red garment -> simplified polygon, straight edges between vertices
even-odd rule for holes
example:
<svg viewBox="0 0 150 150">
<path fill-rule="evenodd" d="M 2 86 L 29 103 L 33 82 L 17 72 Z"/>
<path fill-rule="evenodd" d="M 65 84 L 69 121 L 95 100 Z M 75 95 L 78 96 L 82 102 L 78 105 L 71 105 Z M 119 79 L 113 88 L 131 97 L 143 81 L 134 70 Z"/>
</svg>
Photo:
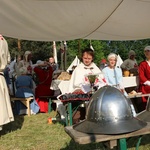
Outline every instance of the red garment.
<svg viewBox="0 0 150 150">
<path fill-rule="evenodd" d="M 139 77 L 140 83 L 139 88 L 140 92 L 142 92 L 144 94 L 150 93 L 150 86 L 146 85 L 143 84 L 147 81 L 150 81 L 150 67 L 146 61 L 142 61 L 139 66 Z M 143 102 L 146 103 L 147 102 L 147 98 L 146 100 L 147 97 L 142 97 Z"/>
<path fill-rule="evenodd" d="M 48 99 L 44 98 L 38 98 L 41 96 L 51 96 L 55 93 L 52 92 L 54 91 L 50 89 L 50 87 L 52 79 L 52 73 L 53 75 L 52 67 L 50 67 L 46 70 L 43 69 L 38 67 L 36 67 L 35 66 L 34 71 L 37 75 L 38 77 L 39 83 L 36 88 L 35 91 L 35 97 L 38 104 L 40 108 L 40 112 L 48 112 Z"/>
</svg>

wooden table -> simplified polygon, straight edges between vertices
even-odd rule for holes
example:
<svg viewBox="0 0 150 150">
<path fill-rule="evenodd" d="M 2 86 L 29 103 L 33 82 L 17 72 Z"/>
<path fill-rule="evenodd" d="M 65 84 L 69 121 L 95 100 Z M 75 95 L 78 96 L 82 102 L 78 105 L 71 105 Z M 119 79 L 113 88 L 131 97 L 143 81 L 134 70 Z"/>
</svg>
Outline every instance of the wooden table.
<svg viewBox="0 0 150 150">
<path fill-rule="evenodd" d="M 73 125 L 73 114 L 72 103 L 77 103 L 75 102 L 79 103 L 77 107 L 76 108 L 77 111 L 78 107 L 79 107 L 83 104 L 84 104 L 90 100 L 74 100 L 70 101 L 64 102 L 68 104 L 66 106 L 67 110 L 67 113 L 68 111 L 66 121 L 66 125 L 71 125 L 69 126 Z M 68 120 L 68 118 L 69 118 L 69 119 Z"/>
<path fill-rule="evenodd" d="M 120 150 L 127 150 L 127 146 L 126 139 L 130 137 L 140 136 L 139 140 L 136 146 L 137 150 L 138 149 L 142 135 L 145 135 L 150 134 L 150 123 L 148 123 L 147 126 L 139 130 L 129 133 L 118 135 L 109 135 L 93 134 L 88 134 L 80 132 L 77 131 L 73 129 L 73 126 L 67 126 L 65 127 L 65 131 L 76 143 L 81 144 L 88 144 L 94 142 L 103 142 L 101 143 L 107 142 L 108 144 L 110 149 L 111 147 L 111 149 L 116 146 L 117 146 L 117 142 L 119 142 L 120 148 Z"/>
<path fill-rule="evenodd" d="M 71 125 L 69 126 L 73 125 L 73 121 L 72 117 L 73 115 L 72 104 L 74 101 L 74 103 L 76 102 L 80 102 L 80 104 L 85 104 L 83 103 L 90 101 L 88 100 L 71 100 L 69 101 L 62 101 L 64 104 L 64 102 L 67 103 L 67 112 L 68 112 L 66 121 L 66 125 Z M 129 98 L 135 98 L 145 96 L 149 97 L 150 95 L 150 94 L 135 94 L 137 95 L 131 95 L 126 97 Z M 69 121 L 68 119 L 69 117 Z"/>
<path fill-rule="evenodd" d="M 82 94 L 84 93 L 78 94 L 73 93 L 71 94 L 65 94 L 60 96 L 59 98 L 61 102 L 65 105 L 66 105 L 66 117 L 67 115 L 66 120 L 66 125 L 73 125 L 73 111 L 76 111 L 80 106 L 81 108 L 81 103 L 84 107 L 86 106 L 86 102 L 88 103 L 89 100 L 91 96 L 90 94 Z M 72 108 L 72 102 L 73 103 L 75 103 L 75 106 L 73 106 L 75 108 Z"/>
<path fill-rule="evenodd" d="M 150 93 L 148 94 L 138 94 L 132 95 L 128 95 L 127 98 L 133 98 L 144 97 L 148 97 L 149 98 L 150 97 Z"/>
</svg>

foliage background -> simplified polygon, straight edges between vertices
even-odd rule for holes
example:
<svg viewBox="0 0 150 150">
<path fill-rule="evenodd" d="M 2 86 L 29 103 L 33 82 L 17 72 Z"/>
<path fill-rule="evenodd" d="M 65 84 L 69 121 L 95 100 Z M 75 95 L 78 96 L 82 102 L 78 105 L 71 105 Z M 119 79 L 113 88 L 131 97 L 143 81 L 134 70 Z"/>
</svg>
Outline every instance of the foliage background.
<svg viewBox="0 0 150 150">
<path fill-rule="evenodd" d="M 90 43 L 91 43 L 95 51 L 95 56 L 94 61 L 98 66 L 100 61 L 100 60 L 104 58 L 107 59 L 107 55 L 112 52 L 113 52 L 120 55 L 123 60 L 127 59 L 128 57 L 128 53 L 131 49 L 135 51 L 136 53 L 136 58 L 139 64 L 142 60 L 146 59 L 144 55 L 143 50 L 145 46 L 150 45 L 150 39 L 141 40 L 127 41 L 108 41 L 92 40 L 88 40 L 79 39 L 75 40 L 67 41 L 67 66 L 69 66 L 75 57 L 77 55 L 80 59 L 81 52 L 84 48 L 89 47 L 90 47 Z M 37 60 L 46 60 L 52 55 L 53 55 L 52 45 L 52 41 L 48 42 L 40 41 L 31 41 L 21 40 L 21 48 L 19 51 L 18 46 L 18 39 L 16 39 L 5 37 L 8 43 L 10 54 L 11 52 L 11 57 L 13 58 L 17 55 L 23 55 L 25 51 L 30 50 L 28 51 L 32 51 L 33 55 L 33 63 L 36 63 Z M 56 44 L 57 53 L 59 66 L 61 66 L 61 56 L 60 45 L 60 41 L 57 41 Z"/>
</svg>

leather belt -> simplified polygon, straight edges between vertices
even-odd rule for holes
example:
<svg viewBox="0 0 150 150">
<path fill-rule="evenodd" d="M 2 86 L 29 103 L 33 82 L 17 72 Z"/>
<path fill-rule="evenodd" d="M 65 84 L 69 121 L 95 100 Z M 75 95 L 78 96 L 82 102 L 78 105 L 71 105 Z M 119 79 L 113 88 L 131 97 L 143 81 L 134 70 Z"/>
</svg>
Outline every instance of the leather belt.
<svg viewBox="0 0 150 150">
<path fill-rule="evenodd" d="M 4 74 L 0 73 L 0 76 L 1 74 L 4 78 Z"/>
</svg>

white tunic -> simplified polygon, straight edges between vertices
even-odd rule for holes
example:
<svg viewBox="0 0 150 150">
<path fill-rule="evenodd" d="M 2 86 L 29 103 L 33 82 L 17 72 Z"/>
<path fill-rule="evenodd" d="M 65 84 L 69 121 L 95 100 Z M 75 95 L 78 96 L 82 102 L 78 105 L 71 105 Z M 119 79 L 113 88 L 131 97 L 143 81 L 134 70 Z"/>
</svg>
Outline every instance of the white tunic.
<svg viewBox="0 0 150 150">
<path fill-rule="evenodd" d="M 82 63 L 78 65 L 73 72 L 73 73 L 70 80 L 69 87 L 69 92 L 72 92 L 76 90 L 77 89 L 82 89 L 82 86 L 87 85 L 90 87 L 90 85 L 89 81 L 87 81 L 86 75 L 93 74 L 99 74 L 98 76 L 99 82 L 98 86 L 104 86 L 105 84 L 104 80 L 103 82 L 104 77 L 100 69 L 93 63 L 89 66 L 86 66 Z"/>
<path fill-rule="evenodd" d="M 0 126 L 1 126 L 8 123 L 12 121 L 14 121 L 14 117 L 12 111 L 11 102 L 10 104 L 10 99 L 9 95 L 8 90 L 4 76 L 0 75 Z M 3 74 L 3 72 L 6 66 L 10 60 L 10 54 L 8 50 L 8 47 L 7 42 L 4 38 L 0 36 L 0 73 Z"/>
</svg>

